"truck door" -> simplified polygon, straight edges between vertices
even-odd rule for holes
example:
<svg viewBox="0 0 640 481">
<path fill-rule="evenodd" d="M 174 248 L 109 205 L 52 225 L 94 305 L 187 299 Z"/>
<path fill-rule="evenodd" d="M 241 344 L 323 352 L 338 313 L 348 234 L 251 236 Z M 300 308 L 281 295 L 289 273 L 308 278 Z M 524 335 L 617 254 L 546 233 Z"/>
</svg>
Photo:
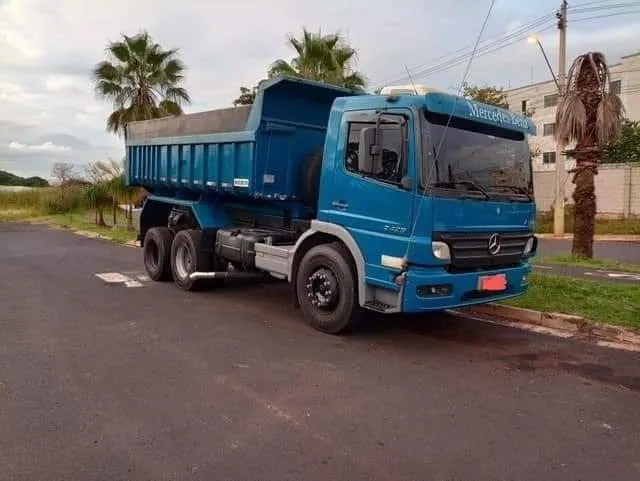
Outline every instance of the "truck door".
<svg viewBox="0 0 640 481">
<path fill-rule="evenodd" d="M 383 265 L 383 256 L 401 258 L 405 255 L 408 241 L 412 229 L 414 188 L 415 184 L 415 154 L 414 127 L 411 111 L 407 109 L 387 110 L 381 115 L 374 111 L 347 112 L 342 118 L 331 186 L 326 193 L 324 207 L 329 208 L 321 214 L 347 229 L 357 242 L 365 258 L 367 282 L 382 287 L 397 289 L 393 279 L 397 269 Z M 360 159 L 359 146 L 363 129 L 377 128 L 376 146 L 379 152 L 365 169 Z"/>
</svg>

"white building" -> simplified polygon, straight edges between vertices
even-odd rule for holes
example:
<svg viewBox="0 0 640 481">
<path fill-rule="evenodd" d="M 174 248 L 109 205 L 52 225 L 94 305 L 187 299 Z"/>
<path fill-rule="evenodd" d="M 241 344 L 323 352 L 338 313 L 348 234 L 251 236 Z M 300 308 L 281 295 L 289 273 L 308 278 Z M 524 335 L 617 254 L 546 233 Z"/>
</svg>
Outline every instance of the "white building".
<svg viewBox="0 0 640 481">
<path fill-rule="evenodd" d="M 523 86 L 506 91 L 508 103 L 511 110 L 522 112 L 533 111 L 532 119 L 537 128 L 537 135 L 530 138 L 531 151 L 538 153 L 534 158 L 534 163 L 533 167 L 535 171 L 544 171 L 555 170 L 555 142 L 553 136 L 555 121 L 556 107 L 558 99 L 557 88 L 553 80 Z M 610 89 L 619 95 L 625 107 L 625 116 L 631 120 L 640 120 L 640 52 L 622 57 L 620 62 L 610 66 Z M 565 166 L 568 170 L 573 167 L 574 161 L 568 159 Z M 570 148 L 574 146 L 566 146 Z"/>
</svg>

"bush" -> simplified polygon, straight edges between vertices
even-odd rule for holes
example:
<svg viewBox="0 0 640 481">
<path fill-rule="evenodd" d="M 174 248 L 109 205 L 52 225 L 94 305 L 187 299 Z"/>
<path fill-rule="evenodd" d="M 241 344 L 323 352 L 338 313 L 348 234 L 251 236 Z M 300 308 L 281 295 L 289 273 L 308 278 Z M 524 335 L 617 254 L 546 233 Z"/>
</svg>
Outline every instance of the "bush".
<svg viewBox="0 0 640 481">
<path fill-rule="evenodd" d="M 41 201 L 39 209 L 43 214 L 48 215 L 68 213 L 82 209 L 87 208 L 86 197 L 86 187 L 66 187 L 63 191 L 56 189 L 52 190 Z"/>
<path fill-rule="evenodd" d="M 87 208 L 86 202 L 85 187 L 75 186 L 65 188 L 63 192 L 58 188 L 38 188 L 16 191 L 0 191 L 0 210 L 4 210 L 27 211 L 33 214 L 48 215 L 67 213 L 76 210 Z"/>
</svg>

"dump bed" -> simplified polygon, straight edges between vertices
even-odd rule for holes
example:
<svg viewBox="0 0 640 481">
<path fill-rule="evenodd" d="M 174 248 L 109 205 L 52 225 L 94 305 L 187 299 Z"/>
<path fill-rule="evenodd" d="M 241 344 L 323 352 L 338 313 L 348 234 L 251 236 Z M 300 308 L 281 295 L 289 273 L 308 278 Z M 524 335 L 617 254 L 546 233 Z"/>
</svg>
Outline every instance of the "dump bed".
<svg viewBox="0 0 640 481">
<path fill-rule="evenodd" d="M 210 193 L 225 193 L 256 198 L 298 199 L 301 166 L 308 155 L 322 150 L 330 111 L 335 98 L 355 94 L 353 91 L 306 80 L 283 77 L 277 77 L 264 83 L 260 89 L 252 106 L 243 106 L 146 121 L 128 123 L 126 134 L 127 178 L 129 184 L 143 187 L 151 192 L 174 193 L 185 190 Z"/>
</svg>

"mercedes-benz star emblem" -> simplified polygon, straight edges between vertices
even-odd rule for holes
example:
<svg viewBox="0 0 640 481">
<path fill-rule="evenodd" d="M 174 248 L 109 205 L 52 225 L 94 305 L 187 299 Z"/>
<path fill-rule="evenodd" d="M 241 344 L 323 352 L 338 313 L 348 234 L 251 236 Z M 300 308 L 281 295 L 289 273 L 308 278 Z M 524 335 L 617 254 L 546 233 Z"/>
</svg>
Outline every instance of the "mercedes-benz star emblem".
<svg viewBox="0 0 640 481">
<path fill-rule="evenodd" d="M 499 253 L 501 246 L 500 238 L 499 234 L 495 233 L 489 237 L 488 246 L 488 250 L 491 255 L 495 255 Z"/>
</svg>

